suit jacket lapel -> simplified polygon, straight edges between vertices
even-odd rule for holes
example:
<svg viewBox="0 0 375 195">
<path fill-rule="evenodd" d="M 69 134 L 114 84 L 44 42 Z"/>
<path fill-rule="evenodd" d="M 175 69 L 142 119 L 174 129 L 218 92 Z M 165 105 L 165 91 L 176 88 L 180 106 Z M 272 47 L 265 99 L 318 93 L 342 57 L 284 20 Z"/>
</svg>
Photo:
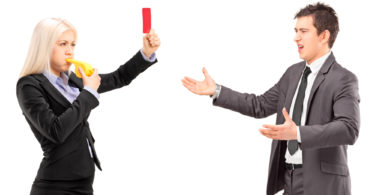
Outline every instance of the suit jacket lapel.
<svg viewBox="0 0 375 195">
<path fill-rule="evenodd" d="M 285 106 L 288 112 L 289 113 L 290 113 L 290 109 L 293 98 L 295 93 L 296 93 L 297 87 L 304 69 L 305 67 L 305 63 L 307 62 L 301 62 L 301 64 L 296 69 L 294 73 L 292 73 L 289 79 L 289 87 L 287 93 L 286 92 Z"/>
<path fill-rule="evenodd" d="M 72 83 L 77 86 L 77 87 L 80 91 L 82 90 L 84 86 L 83 85 L 82 79 L 81 79 L 77 77 L 76 76 L 73 71 L 72 73 L 71 71 L 71 74 L 69 76 L 69 82 Z"/>
<path fill-rule="evenodd" d="M 57 90 L 43 74 L 38 74 L 34 76 L 39 81 L 41 85 L 49 95 L 53 98 L 59 103 L 65 107 L 71 106 L 70 105 L 71 103 Z"/>
<path fill-rule="evenodd" d="M 325 79 L 325 75 L 329 70 L 331 66 L 335 61 L 335 58 L 332 52 L 330 55 L 324 63 L 320 70 L 319 71 L 316 77 L 313 85 L 311 89 L 307 105 L 306 115 L 306 119 L 308 119 L 309 115 L 310 105 L 311 107 L 311 102 L 313 99 L 316 92 L 319 87 L 323 82 Z"/>
<path fill-rule="evenodd" d="M 51 97 L 52 97 L 59 103 L 65 107 L 67 107 L 71 105 L 71 103 L 57 90 L 43 74 L 39 74 L 35 75 L 36 79 L 41 83 L 41 85 Z M 73 83 L 80 91 L 83 89 L 83 85 L 82 80 L 76 77 L 74 73 L 73 73 L 69 75 L 69 82 Z"/>
</svg>

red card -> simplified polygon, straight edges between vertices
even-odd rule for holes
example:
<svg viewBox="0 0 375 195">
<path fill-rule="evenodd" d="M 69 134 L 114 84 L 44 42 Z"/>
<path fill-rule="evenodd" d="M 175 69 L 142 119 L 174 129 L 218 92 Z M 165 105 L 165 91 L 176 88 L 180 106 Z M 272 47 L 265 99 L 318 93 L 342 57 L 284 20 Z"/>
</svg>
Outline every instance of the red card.
<svg viewBox="0 0 375 195">
<path fill-rule="evenodd" d="M 142 8 L 143 22 L 143 33 L 149 33 L 151 29 L 151 9 L 149 8 Z"/>
</svg>

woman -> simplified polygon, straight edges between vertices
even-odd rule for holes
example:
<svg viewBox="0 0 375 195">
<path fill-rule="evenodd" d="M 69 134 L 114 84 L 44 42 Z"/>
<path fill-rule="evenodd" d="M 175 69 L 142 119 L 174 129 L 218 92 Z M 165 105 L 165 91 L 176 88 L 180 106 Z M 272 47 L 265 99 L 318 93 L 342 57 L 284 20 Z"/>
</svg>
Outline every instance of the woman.
<svg viewBox="0 0 375 195">
<path fill-rule="evenodd" d="M 38 23 L 34 30 L 28 54 L 17 85 L 17 97 L 23 113 L 35 136 L 41 145 L 44 155 L 30 194 L 46 195 L 79 194 L 93 194 L 92 184 L 94 179 L 95 165 L 101 169 L 99 160 L 95 152 L 94 139 L 91 134 L 87 120 L 91 111 L 98 105 L 99 93 L 109 91 L 127 85 L 139 74 L 156 62 L 155 52 L 161 44 L 157 35 L 152 31 L 143 37 L 143 48 L 138 52 L 126 63 L 110 74 L 98 74 L 97 70 L 90 76 L 86 76 L 80 68 L 82 79 L 77 78 L 74 73 L 70 74 L 69 68 L 72 65 L 64 60 L 68 58 L 74 58 L 74 50 L 77 34 L 75 28 L 66 20 L 53 18 L 49 18 Z"/>
</svg>

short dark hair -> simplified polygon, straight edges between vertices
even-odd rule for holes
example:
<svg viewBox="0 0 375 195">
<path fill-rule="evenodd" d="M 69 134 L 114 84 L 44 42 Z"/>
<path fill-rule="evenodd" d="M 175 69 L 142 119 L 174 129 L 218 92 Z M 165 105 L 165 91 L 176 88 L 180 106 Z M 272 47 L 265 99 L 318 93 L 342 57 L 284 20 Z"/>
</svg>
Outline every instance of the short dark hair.
<svg viewBox="0 0 375 195">
<path fill-rule="evenodd" d="M 318 35 L 320 35 L 324 30 L 328 30 L 330 33 L 329 43 L 329 47 L 332 48 L 336 38 L 339 31 L 339 27 L 338 18 L 334 9 L 331 7 L 322 3 L 318 2 L 319 3 L 307 5 L 305 8 L 303 8 L 295 15 L 294 19 L 296 19 L 305 16 L 310 16 L 310 14 L 313 18 L 313 24 L 314 26 L 317 30 Z"/>
</svg>

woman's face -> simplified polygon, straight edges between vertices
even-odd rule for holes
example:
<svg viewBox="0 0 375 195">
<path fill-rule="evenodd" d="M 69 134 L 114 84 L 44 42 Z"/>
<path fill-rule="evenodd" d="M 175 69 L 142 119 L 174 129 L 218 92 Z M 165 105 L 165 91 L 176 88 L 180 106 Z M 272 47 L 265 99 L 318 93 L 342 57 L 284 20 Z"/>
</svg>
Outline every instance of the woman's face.
<svg viewBox="0 0 375 195">
<path fill-rule="evenodd" d="M 74 33 L 72 30 L 68 30 L 63 33 L 62 34 L 58 39 L 53 48 L 53 50 L 52 55 L 50 60 L 51 68 L 51 72 L 59 77 L 61 72 L 65 72 L 69 70 L 71 63 L 66 62 L 65 59 L 74 57 L 74 49 L 76 42 L 76 38 Z"/>
</svg>

